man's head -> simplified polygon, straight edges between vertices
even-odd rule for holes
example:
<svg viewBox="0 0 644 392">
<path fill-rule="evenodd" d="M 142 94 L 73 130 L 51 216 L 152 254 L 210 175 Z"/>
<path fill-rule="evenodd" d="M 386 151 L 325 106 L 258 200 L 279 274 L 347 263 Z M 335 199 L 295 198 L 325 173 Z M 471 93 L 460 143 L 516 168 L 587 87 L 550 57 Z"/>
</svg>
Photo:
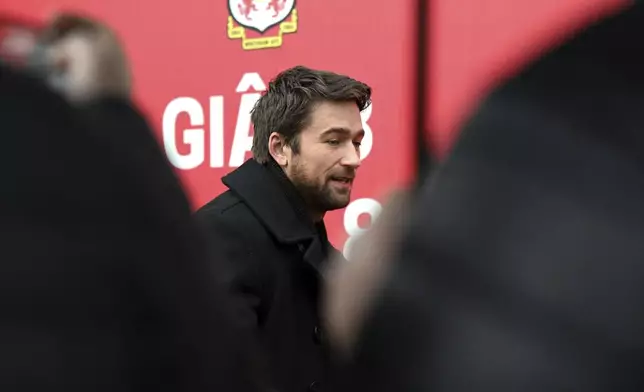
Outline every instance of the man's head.
<svg viewBox="0 0 644 392">
<path fill-rule="evenodd" d="M 305 199 L 312 213 L 321 216 L 327 211 L 345 207 L 349 201 L 353 180 L 360 163 L 360 144 L 364 135 L 360 113 L 371 104 L 371 88 L 365 84 L 343 75 L 298 66 L 282 72 L 269 83 L 268 89 L 256 104 L 252 112 L 252 121 L 254 125 L 253 151 L 254 159 L 260 163 L 267 163 L 272 159 L 282 167 L 288 177 Z"/>
</svg>

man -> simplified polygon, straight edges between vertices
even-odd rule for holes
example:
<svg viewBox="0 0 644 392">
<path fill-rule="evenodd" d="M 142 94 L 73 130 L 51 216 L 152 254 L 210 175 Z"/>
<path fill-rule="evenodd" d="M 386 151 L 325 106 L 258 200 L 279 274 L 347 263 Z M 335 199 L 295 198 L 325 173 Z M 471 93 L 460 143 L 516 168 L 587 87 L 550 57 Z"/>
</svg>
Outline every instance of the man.
<svg viewBox="0 0 644 392">
<path fill-rule="evenodd" d="M 253 158 L 221 180 L 229 189 L 199 210 L 197 216 L 205 225 L 213 251 L 232 263 L 232 274 L 223 278 L 237 299 L 238 314 L 237 322 L 248 330 L 252 330 L 257 342 L 263 349 L 266 381 L 269 387 L 281 392 L 312 391 L 322 390 L 329 377 L 325 348 L 325 339 L 318 314 L 318 295 L 324 262 L 331 253 L 338 253 L 328 242 L 323 219 L 326 212 L 344 207 L 349 203 L 352 186 L 360 163 L 360 144 L 364 134 L 360 114 L 370 103 L 371 87 L 346 76 L 299 66 L 280 73 L 269 85 L 268 89 L 255 105 L 251 118 L 254 125 Z"/>
<path fill-rule="evenodd" d="M 554 49 L 491 94 L 468 124 L 453 151 L 412 206 L 413 214 L 395 256 L 388 263 L 377 259 L 378 271 L 365 280 L 363 275 L 372 269 L 373 251 L 388 233 L 379 229 L 360 239 L 371 243 L 357 244 L 352 265 L 337 273 L 344 287 L 330 287 L 328 302 L 329 334 L 358 364 L 353 370 L 362 388 L 371 391 L 496 391 L 573 391 L 596 392 L 643 390 L 644 336 L 644 164 L 644 56 L 644 3 L 633 2 Z M 351 294 L 369 291 L 375 303 L 362 302 L 369 312 L 345 312 L 341 302 L 355 298 Z M 391 209 L 380 216 L 375 228 L 397 228 L 396 219 L 386 224 L 380 218 L 396 218 Z"/>
<path fill-rule="evenodd" d="M 47 32 L 47 64 L 61 76 L 54 92 L 43 79 L 30 76 L 27 72 L 0 64 L 0 122 L 7 133 L 2 141 L 6 151 L 0 158 L 0 168 L 4 184 L 0 196 L 2 262 L 0 266 L 0 318 L 0 390 L 43 391 L 224 391 L 255 392 L 253 376 L 242 340 L 232 340 L 241 333 L 233 328 L 226 293 L 208 278 L 215 274 L 179 183 L 142 116 L 130 102 L 129 68 L 117 38 L 103 25 L 77 16 L 62 16 L 54 20 Z"/>
</svg>

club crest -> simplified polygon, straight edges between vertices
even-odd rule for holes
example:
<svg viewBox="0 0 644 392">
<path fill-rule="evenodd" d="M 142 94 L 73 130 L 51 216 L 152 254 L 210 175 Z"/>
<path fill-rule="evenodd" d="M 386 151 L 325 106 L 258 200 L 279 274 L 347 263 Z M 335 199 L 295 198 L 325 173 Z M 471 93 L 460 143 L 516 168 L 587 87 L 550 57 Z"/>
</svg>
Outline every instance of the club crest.
<svg viewBox="0 0 644 392">
<path fill-rule="evenodd" d="M 282 47 L 284 35 L 297 32 L 297 11 L 295 7 L 295 0 L 228 0 L 229 15 L 228 22 L 228 38 L 241 40 L 243 49 L 248 50 Z"/>
</svg>

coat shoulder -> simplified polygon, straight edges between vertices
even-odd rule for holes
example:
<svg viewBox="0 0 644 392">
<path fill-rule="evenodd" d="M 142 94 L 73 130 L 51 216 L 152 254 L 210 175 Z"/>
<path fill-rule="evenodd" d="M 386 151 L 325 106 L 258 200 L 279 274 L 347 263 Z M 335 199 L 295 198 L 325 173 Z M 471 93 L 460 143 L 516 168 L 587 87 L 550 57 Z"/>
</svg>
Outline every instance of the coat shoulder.
<svg viewBox="0 0 644 392">
<path fill-rule="evenodd" d="M 221 215 L 227 212 L 236 206 L 239 210 L 239 205 L 243 203 L 241 199 L 230 190 L 228 190 L 208 202 L 196 211 L 195 216 L 199 219 Z"/>
<path fill-rule="evenodd" d="M 214 231 L 219 232 L 226 231 L 227 236 L 233 236 L 240 235 L 244 238 L 253 242 L 259 241 L 263 242 L 268 240 L 268 233 L 261 223 L 248 206 L 231 190 L 227 190 L 207 203 L 198 210 L 195 214 L 197 221 L 212 233 Z"/>
</svg>

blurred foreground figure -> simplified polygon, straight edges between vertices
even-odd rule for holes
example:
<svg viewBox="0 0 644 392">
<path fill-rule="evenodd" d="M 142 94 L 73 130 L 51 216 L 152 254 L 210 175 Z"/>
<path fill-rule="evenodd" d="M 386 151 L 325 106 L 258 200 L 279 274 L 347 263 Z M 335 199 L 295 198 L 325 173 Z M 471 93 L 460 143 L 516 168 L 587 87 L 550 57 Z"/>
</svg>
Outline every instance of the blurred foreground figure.
<svg viewBox="0 0 644 392">
<path fill-rule="evenodd" d="M 391 274 L 387 277 L 382 291 L 374 289 L 360 297 L 363 307 L 373 306 L 374 311 L 360 320 L 352 316 L 361 312 L 342 313 L 341 298 L 328 294 L 329 334 L 353 359 L 359 384 L 368 391 L 509 391 L 554 391 L 605 392 L 644 391 L 644 106 L 644 7 L 640 2 L 615 17 L 611 17 L 586 30 L 527 69 L 489 97 L 465 129 L 455 149 L 417 201 L 412 220 L 396 257 L 390 259 Z M 362 282 L 355 270 L 353 280 L 344 277 L 345 282 Z M 381 276 L 366 284 L 375 286 Z"/>
<path fill-rule="evenodd" d="M 0 64 L 0 115 L 4 152 L 0 155 L 3 184 L 0 194 L 0 247 L 3 252 L 0 265 L 0 391 L 252 391 L 253 375 L 238 333 L 229 326 L 226 294 L 213 285 L 211 266 L 200 237 L 191 220 L 189 205 L 179 184 L 141 115 L 134 109 L 128 98 L 130 87 L 128 67 L 118 41 L 108 29 L 86 19 L 66 16 L 56 19 L 46 34 L 49 60 L 58 79 L 50 80 L 63 95 L 56 94 L 42 81 Z"/>
</svg>

